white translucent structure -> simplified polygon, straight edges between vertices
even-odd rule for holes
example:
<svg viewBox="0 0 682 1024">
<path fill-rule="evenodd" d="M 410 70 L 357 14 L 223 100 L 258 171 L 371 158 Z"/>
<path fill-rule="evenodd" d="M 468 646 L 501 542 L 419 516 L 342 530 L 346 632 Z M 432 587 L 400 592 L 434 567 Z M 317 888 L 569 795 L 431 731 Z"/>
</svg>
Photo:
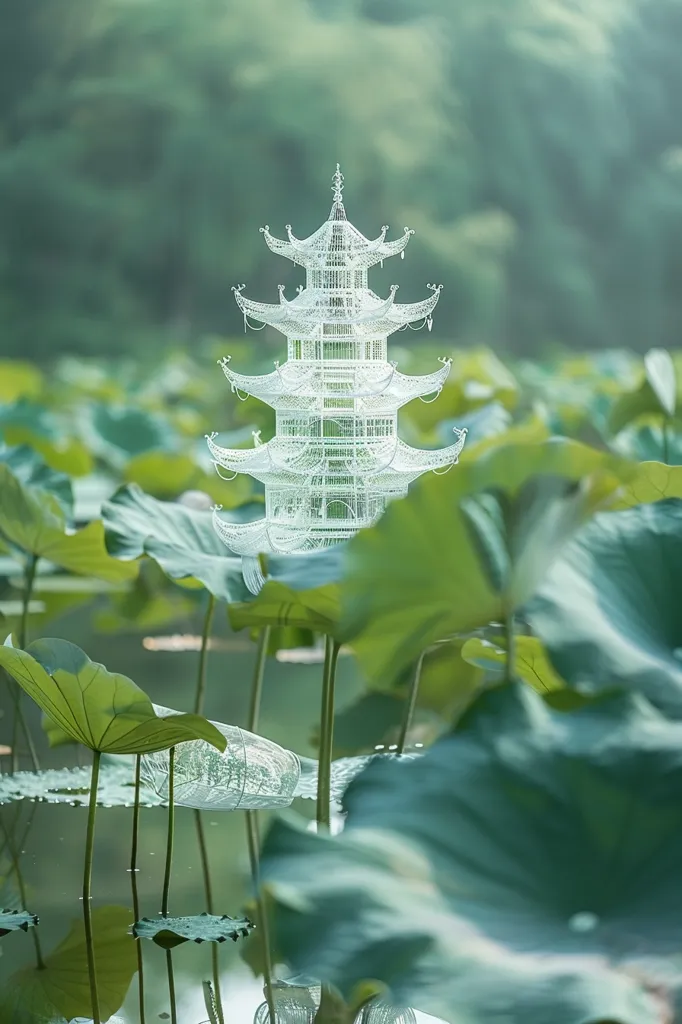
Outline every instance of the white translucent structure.
<svg viewBox="0 0 682 1024">
<path fill-rule="evenodd" d="M 321 990 L 319 982 L 300 976 L 284 981 L 273 981 L 273 999 L 276 1019 L 275 1024 L 314 1024 L 315 1017 L 320 1004 Z M 397 1008 L 376 1000 L 367 1004 L 358 1014 L 355 1024 L 416 1024 L 416 1017 L 414 1011 L 408 1008 Z M 257 1008 L 253 1024 L 270 1024 L 270 1015 L 268 1006 L 265 1001 Z"/>
<path fill-rule="evenodd" d="M 243 286 L 233 289 L 246 326 L 252 321 L 275 327 L 288 338 L 288 360 L 267 375 L 245 376 L 232 369 L 229 356 L 220 362 L 234 393 L 241 399 L 252 394 L 276 411 L 276 435 L 264 444 L 256 431 L 253 449 L 228 449 L 217 443 L 217 433 L 206 437 L 217 472 L 246 473 L 265 484 L 265 518 L 249 523 L 226 522 L 214 508 L 215 529 L 231 550 L 246 557 L 269 552 L 297 552 L 328 546 L 346 539 L 377 520 L 390 500 L 406 495 L 409 483 L 428 470 L 444 472 L 457 462 L 467 431 L 455 429 L 455 443 L 441 450 L 415 450 L 397 436 L 397 410 L 412 399 L 435 400 L 451 370 L 448 358 L 436 372 L 423 376 L 402 375 L 387 359 L 387 336 L 412 324 L 431 327 L 431 316 L 439 297 L 440 286 L 430 285 L 432 295 L 418 303 L 396 304 L 396 285 L 383 300 L 368 287 L 368 268 L 404 250 L 412 233 L 408 228 L 398 240 L 386 241 L 386 226 L 375 240 L 366 239 L 347 219 L 342 197 L 343 177 L 338 166 L 333 181 L 333 202 L 328 220 L 310 237 L 298 240 L 287 225 L 288 241 L 274 237 L 267 226 L 262 229 L 268 248 L 306 269 L 306 284 L 293 300 L 286 299 L 282 285 L 278 304 L 257 303 L 243 295 Z"/>
<path fill-rule="evenodd" d="M 316 800 L 318 784 L 318 761 L 300 756 L 266 738 L 225 723 L 211 722 L 227 739 L 226 751 L 221 752 L 203 740 L 185 741 L 175 748 L 174 767 L 174 803 L 198 809 L 237 810 L 277 809 L 289 806 L 296 797 Z M 396 760 L 409 760 L 419 755 L 409 753 L 404 755 L 378 754 L 343 758 L 332 761 L 331 784 L 331 799 L 337 807 L 349 783 L 373 760 L 389 757 Z M 141 774 L 146 785 L 160 801 L 167 801 L 168 794 L 169 752 L 165 750 L 144 755 L 141 760 Z M 180 714 L 174 710 L 154 705 L 155 714 L 164 717 Z"/>
</svg>

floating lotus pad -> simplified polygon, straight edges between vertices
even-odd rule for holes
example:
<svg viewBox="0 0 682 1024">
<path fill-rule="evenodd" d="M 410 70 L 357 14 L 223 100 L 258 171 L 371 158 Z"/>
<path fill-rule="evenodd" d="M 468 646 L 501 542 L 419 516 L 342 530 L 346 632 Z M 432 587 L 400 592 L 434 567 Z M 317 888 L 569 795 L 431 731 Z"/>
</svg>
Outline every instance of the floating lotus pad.
<svg viewBox="0 0 682 1024">
<path fill-rule="evenodd" d="M 43 770 L 35 773 L 26 771 L 0 777 L 0 804 L 26 799 L 52 803 L 64 803 L 76 806 L 88 806 L 92 768 L 86 767 Z M 134 771 L 129 761 L 122 761 L 102 764 L 99 779 L 97 805 L 105 807 L 133 806 L 134 801 Z M 163 806 L 163 800 L 143 785 L 140 791 L 140 804 L 145 807 Z"/>
<path fill-rule="evenodd" d="M 35 927 L 39 921 L 39 917 L 25 910 L 0 910 L 0 936 L 4 936 L 10 932 L 18 930 L 27 931 L 31 927 Z"/>
<path fill-rule="evenodd" d="M 246 938 L 256 926 L 247 918 L 233 918 L 226 915 L 219 916 L 203 913 L 199 915 L 173 918 L 165 917 L 154 919 L 144 918 L 133 925 L 132 934 L 137 938 L 145 938 L 150 939 L 162 948 L 171 949 L 190 940 L 199 944 L 206 941 L 222 943 L 228 939 L 236 942 L 240 938 Z"/>
</svg>

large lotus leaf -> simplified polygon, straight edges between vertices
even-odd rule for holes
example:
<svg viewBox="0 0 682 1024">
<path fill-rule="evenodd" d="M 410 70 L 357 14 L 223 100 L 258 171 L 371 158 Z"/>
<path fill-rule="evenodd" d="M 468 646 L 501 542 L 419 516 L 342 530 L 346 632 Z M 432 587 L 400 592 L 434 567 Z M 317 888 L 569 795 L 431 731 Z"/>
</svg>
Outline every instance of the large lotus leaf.
<svg viewBox="0 0 682 1024">
<path fill-rule="evenodd" d="M 340 598 L 338 582 L 342 574 L 346 549 L 345 543 L 334 547 L 302 554 L 263 557 L 262 563 L 266 576 L 266 581 L 257 595 L 249 595 L 248 600 L 230 604 L 228 614 L 232 627 L 237 630 L 245 627 L 288 626 L 311 630 L 334 636 L 338 633 L 340 613 Z"/>
<path fill-rule="evenodd" d="M 612 449 L 629 458 L 641 461 L 658 461 L 673 466 L 682 465 L 682 420 L 677 418 L 664 425 L 659 417 L 644 419 L 622 430 L 610 443 Z"/>
<path fill-rule="evenodd" d="M 172 499 L 190 489 L 204 492 L 211 500 L 208 504 L 217 503 L 228 509 L 238 508 L 249 501 L 253 493 L 252 481 L 246 474 L 239 474 L 233 481 L 225 481 L 214 472 L 208 472 L 187 454 L 155 450 L 137 455 L 127 463 L 124 472 L 125 482 L 137 484 L 144 491 L 159 499 Z"/>
<path fill-rule="evenodd" d="M 673 499 L 598 516 L 584 528 L 554 565 L 529 608 L 529 618 L 534 630 L 543 642 L 557 671 L 570 685 L 586 689 L 612 688 L 615 684 L 640 689 L 652 701 L 676 717 L 682 716 L 682 604 L 679 599 L 679 581 L 682 576 L 682 500 Z"/>
<path fill-rule="evenodd" d="M 38 917 L 24 910 L 0 910 L 0 937 L 5 935 L 12 931 L 21 930 L 26 931 L 31 927 L 38 925 Z"/>
<path fill-rule="evenodd" d="M 645 355 L 645 377 L 637 389 L 623 394 L 614 404 L 609 416 L 609 428 L 613 434 L 617 433 L 640 416 L 652 413 L 662 414 L 671 418 L 675 412 L 677 391 L 675 369 L 670 353 L 661 349 L 652 349 Z"/>
<path fill-rule="evenodd" d="M 0 463 L 0 492 L 2 496 L 0 507 L 0 537 L 26 553 L 45 558 L 54 563 L 73 572 L 113 581 L 118 581 L 133 578 L 137 572 L 137 567 L 126 565 L 109 556 L 104 545 L 104 533 L 101 521 L 95 521 L 75 532 L 69 532 L 60 503 L 54 495 L 39 488 L 24 485 L 6 464 Z"/>
<path fill-rule="evenodd" d="M 11 445 L 28 445 L 38 453 L 53 469 L 72 475 L 82 476 L 92 472 L 94 465 L 93 458 L 81 440 L 70 435 L 68 429 L 49 411 L 41 406 L 22 400 L 11 406 L 0 407 L 0 430 L 6 442 Z"/>
<path fill-rule="evenodd" d="M 65 640 L 45 638 L 35 641 L 24 652 L 7 644 L 0 648 L 0 664 L 58 726 L 77 741 L 94 750 L 120 754 L 158 751 L 189 740 L 201 739 L 223 751 L 226 739 L 209 722 L 197 715 L 181 715 L 166 719 L 158 718 L 148 697 L 133 681 L 122 675 L 111 673 L 102 665 L 91 661 L 79 647 Z"/>
<path fill-rule="evenodd" d="M 81 918 L 73 921 L 67 937 L 45 959 L 45 969 L 32 967 L 21 969 L 8 979 L 0 992 L 0 1019 L 3 1024 L 51 1024 L 56 1020 L 71 1021 L 75 1018 L 92 1018 L 91 1000 L 84 926 Z M 133 918 L 130 910 L 120 906 L 105 906 L 92 909 L 92 920 L 101 1020 L 108 1020 L 121 1006 L 137 967 L 135 944 L 129 933 Z"/>
<path fill-rule="evenodd" d="M 566 684 L 557 674 L 553 668 L 541 643 L 536 637 L 523 635 L 515 637 L 513 671 L 515 677 L 526 682 L 540 693 L 551 693 L 565 688 Z M 506 669 L 508 654 L 506 647 L 481 638 L 475 637 L 467 640 L 462 647 L 462 658 L 467 662 L 483 670 L 493 676 L 502 676 Z"/>
<path fill-rule="evenodd" d="M 517 684 L 485 693 L 454 732 L 410 764 L 374 764 L 354 780 L 343 802 L 348 814 L 344 833 L 331 839 L 277 820 L 266 839 L 262 862 L 263 879 L 274 902 L 274 945 L 294 969 L 337 985 L 346 996 L 366 978 L 387 985 L 393 999 L 458 1024 L 582 1024 L 605 1021 L 632 1024 L 672 1021 L 671 996 L 660 978 L 676 978 L 682 893 L 678 869 L 682 854 L 682 724 L 668 722 L 639 696 L 621 695 L 593 703 L 569 715 L 553 711 L 527 686 Z"/>
<path fill-rule="evenodd" d="M 248 918 L 233 918 L 226 915 L 213 915 L 203 913 L 199 915 L 174 918 L 160 917 L 153 919 L 144 918 L 134 924 L 132 930 L 133 937 L 150 939 L 163 948 L 170 949 L 189 941 L 201 944 L 206 941 L 221 943 L 229 939 L 236 942 L 240 938 L 246 938 L 255 926 Z"/>
<path fill-rule="evenodd" d="M 241 573 L 241 558 L 230 554 L 213 527 L 211 512 L 193 509 L 181 504 L 160 501 L 145 493 L 136 485 L 126 485 L 118 490 L 110 500 L 103 505 L 102 512 L 108 551 L 118 559 L 131 560 L 146 555 L 154 559 L 167 575 L 175 580 L 199 580 L 214 596 L 228 601 L 241 599 L 247 593 Z M 241 510 L 235 516 L 247 516 L 249 512 Z"/>
<path fill-rule="evenodd" d="M 91 450 L 117 468 L 122 468 L 131 457 L 153 449 L 169 450 L 175 447 L 175 435 L 170 423 L 160 416 L 135 407 L 95 404 L 87 412 L 86 440 Z"/>
<path fill-rule="evenodd" d="M 647 461 L 639 464 L 636 474 L 624 487 L 614 506 L 615 509 L 624 509 L 640 504 L 652 503 L 668 498 L 682 498 L 682 465 L 670 465 L 657 461 Z"/>
<path fill-rule="evenodd" d="M 32 490 L 36 489 L 47 492 L 56 498 L 67 521 L 72 522 L 74 513 L 74 495 L 71 481 L 67 475 L 50 467 L 32 448 L 25 444 L 0 451 L 0 463 L 4 463 L 25 488 Z"/>
<path fill-rule="evenodd" d="M 23 397 L 30 398 L 37 398 L 41 393 L 43 386 L 43 377 L 38 367 L 31 363 L 5 359 L 0 359 L 0 402 L 7 403 L 12 403 Z"/>
<path fill-rule="evenodd" d="M 540 444 L 502 446 L 486 453 L 474 463 L 461 464 L 444 477 L 432 476 L 420 480 L 405 499 L 392 503 L 377 525 L 358 534 L 348 545 L 346 577 L 343 586 L 341 638 L 350 642 L 369 678 L 391 680 L 433 642 L 504 618 L 506 609 L 526 599 L 570 532 L 633 473 L 636 467 L 573 441 L 556 439 Z M 462 502 L 468 502 L 467 515 L 462 511 Z"/>
</svg>

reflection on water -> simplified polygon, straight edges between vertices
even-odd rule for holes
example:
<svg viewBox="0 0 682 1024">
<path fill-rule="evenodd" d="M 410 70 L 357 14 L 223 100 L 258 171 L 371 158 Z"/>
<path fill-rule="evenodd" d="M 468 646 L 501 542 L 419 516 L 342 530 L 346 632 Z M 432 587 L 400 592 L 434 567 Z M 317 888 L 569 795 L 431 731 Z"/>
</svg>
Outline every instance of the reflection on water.
<svg viewBox="0 0 682 1024">
<path fill-rule="evenodd" d="M 0 807 L 2 821 L 15 829 L 28 907 L 40 916 L 39 937 L 47 954 L 67 935 L 72 920 L 82 916 L 81 892 L 84 842 L 87 812 L 85 808 L 25 801 Z M 90 657 L 138 681 L 155 702 L 182 710 L 192 710 L 197 664 L 196 652 L 144 650 L 141 637 L 94 634 L 82 609 L 49 627 L 51 634 L 65 636 L 89 652 Z M 260 731 L 278 744 L 312 758 L 317 754 L 310 741 L 319 716 L 321 673 L 320 665 L 286 664 L 270 659 L 267 664 Z M 243 811 L 210 810 L 202 813 L 212 880 L 215 913 L 238 916 L 250 896 L 249 868 Z M 93 879 L 93 907 L 115 904 L 131 907 L 129 863 L 132 816 L 131 808 L 115 807 L 98 811 Z M 209 656 L 206 716 L 214 720 L 245 724 L 255 647 L 213 651 Z M 206 908 L 193 811 L 179 806 L 176 815 L 176 838 L 170 905 L 172 915 L 197 914 Z M 141 811 L 138 884 L 141 916 L 154 917 L 160 910 L 166 837 L 166 813 L 152 807 Z M 238 944 L 224 943 L 219 950 L 223 1001 L 230 1024 L 251 1024 L 256 1009 L 263 999 L 261 984 L 241 962 Z M 207 1019 L 201 983 L 211 978 L 210 945 L 186 944 L 173 951 L 181 1024 L 199 1024 Z M 157 1024 L 169 1010 L 164 951 L 149 942 L 144 947 L 148 1024 Z M 30 935 L 19 933 L 3 941 L 0 978 L 4 983 L 16 969 L 33 964 L 34 951 Z M 49 751 L 43 741 L 40 750 L 42 768 L 58 768 L 85 762 L 89 756 L 68 746 Z M 338 706 L 342 707 L 356 696 L 360 686 L 352 658 L 339 662 Z M 125 1024 L 138 1023 L 136 982 L 118 1015 Z M 42 740 L 39 711 L 25 701 L 31 729 Z M 315 810 L 310 800 L 296 800 L 294 808 L 310 818 Z M 231 637 L 223 617 L 216 614 L 216 636 Z M 5 886 L 0 899 L 12 905 L 11 887 Z M 196 631 L 194 622 L 181 625 L 187 633 Z M 264 812 L 262 832 L 266 831 L 268 815 Z M 29 814 L 33 824 L 25 835 Z M 232 638 L 244 642 L 246 633 Z"/>
</svg>

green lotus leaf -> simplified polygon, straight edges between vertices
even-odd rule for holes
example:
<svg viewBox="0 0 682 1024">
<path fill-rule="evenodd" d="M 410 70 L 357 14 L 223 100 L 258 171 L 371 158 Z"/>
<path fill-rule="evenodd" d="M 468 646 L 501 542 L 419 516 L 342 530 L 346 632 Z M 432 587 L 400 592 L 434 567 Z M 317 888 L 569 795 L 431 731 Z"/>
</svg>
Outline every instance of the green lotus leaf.
<svg viewBox="0 0 682 1024">
<path fill-rule="evenodd" d="M 641 462 L 634 477 L 624 487 L 614 506 L 615 509 L 623 509 L 636 505 L 656 502 L 668 498 L 682 498 L 682 465 L 669 465 L 656 461 Z"/>
<path fill-rule="evenodd" d="M 11 406 L 0 407 L 0 431 L 8 445 L 26 445 L 36 451 L 45 462 L 55 470 L 75 476 L 82 476 L 92 472 L 94 465 L 92 456 L 81 440 L 72 436 L 50 411 L 43 407 L 23 399 Z"/>
<path fill-rule="evenodd" d="M 228 601 L 241 599 L 248 593 L 243 582 L 240 557 L 232 556 L 213 528 L 211 512 L 192 509 L 182 504 L 159 501 L 132 484 L 121 488 L 101 507 L 108 551 L 119 560 L 128 561 L 147 555 L 156 561 L 168 576 L 177 581 L 198 581 L 216 597 Z M 248 511 L 240 510 L 233 515 L 247 517 Z"/>
<path fill-rule="evenodd" d="M 515 637 L 514 646 L 514 676 L 526 682 L 540 693 L 550 693 L 554 691 L 565 689 L 566 685 L 554 670 L 542 645 L 536 637 L 520 635 Z M 494 676 L 504 674 L 507 660 L 507 648 L 480 638 L 469 638 L 462 647 L 462 659 Z"/>
<path fill-rule="evenodd" d="M 153 449 L 169 450 L 174 448 L 176 439 L 170 423 L 163 417 L 146 411 L 138 407 L 107 405 L 99 403 L 91 406 L 87 413 L 87 423 L 83 426 L 86 433 L 85 439 L 91 450 L 116 468 L 122 468 L 130 458 Z"/>
<path fill-rule="evenodd" d="M 556 439 L 542 444 L 519 444 L 495 448 L 473 463 L 461 464 L 445 477 L 431 476 L 420 480 L 405 499 L 392 503 L 377 525 L 358 534 L 348 545 L 342 603 L 341 638 L 352 646 L 369 678 L 391 681 L 432 643 L 503 618 L 531 595 L 548 565 L 581 522 L 616 492 L 621 483 L 636 471 L 633 465 L 573 441 Z"/>
<path fill-rule="evenodd" d="M 133 681 L 122 675 L 111 673 L 102 665 L 91 661 L 79 647 L 65 640 L 44 638 L 33 642 L 24 652 L 5 643 L 0 649 L 0 664 L 54 722 L 62 730 L 78 742 L 94 750 L 118 754 L 146 753 L 166 749 L 187 740 L 202 739 L 221 750 L 225 750 L 226 738 L 212 725 L 198 715 L 180 715 L 162 719 L 158 718 L 148 697 Z"/>
<path fill-rule="evenodd" d="M 394 1003 L 413 1007 L 455 1023 L 584 1024 L 588 1021 L 646 1024 L 673 1019 L 671 992 L 659 984 L 662 977 L 676 977 L 682 895 L 678 869 L 682 854 L 682 724 L 669 722 L 641 697 L 628 694 L 601 700 L 569 715 L 554 711 L 530 688 L 520 683 L 484 693 L 453 732 L 412 763 L 374 763 L 355 779 L 345 795 L 346 827 L 339 837 L 319 836 L 289 821 L 276 820 L 266 839 L 261 865 L 274 928 L 273 945 L 294 970 L 336 985 L 345 997 L 368 978 L 386 985 Z"/>
<path fill-rule="evenodd" d="M 124 468 L 124 478 L 127 483 L 136 484 L 145 492 L 158 499 L 172 499 L 188 490 L 196 490 L 207 494 L 213 503 L 221 504 L 224 509 L 234 509 L 246 504 L 253 496 L 252 480 L 246 475 L 241 473 L 232 481 L 224 481 L 214 472 L 208 472 L 197 464 L 189 455 L 173 452 L 155 450 L 142 453 L 132 458 Z"/>
<path fill-rule="evenodd" d="M 625 428 L 611 440 L 610 445 L 613 450 L 628 458 L 641 461 L 656 461 L 675 466 L 682 465 L 682 421 L 678 417 L 664 425 L 659 417 L 647 417 Z"/>
<path fill-rule="evenodd" d="M 133 925 L 132 931 L 133 937 L 150 939 L 163 948 L 170 949 L 189 941 L 200 943 L 207 941 L 221 943 L 229 939 L 235 942 L 248 936 L 255 926 L 248 918 L 233 918 L 226 915 L 219 916 L 203 913 L 199 915 L 171 918 L 158 917 L 152 920 L 144 918 Z"/>
<path fill-rule="evenodd" d="M 91 1000 L 84 926 L 81 918 L 73 921 L 67 937 L 45 958 L 45 966 L 42 970 L 32 967 L 19 970 L 4 983 L 0 992 L 0 1021 L 15 1024 L 51 1024 L 55 1021 L 71 1021 L 75 1018 L 92 1018 Z M 118 905 L 93 908 L 92 919 L 101 1019 L 108 1020 L 121 1006 L 137 967 L 135 944 L 129 934 L 132 912 Z"/>
<path fill-rule="evenodd" d="M 23 484 L 5 463 L 0 462 L 0 490 L 2 497 L 0 508 L 0 537 L 27 554 L 45 558 L 57 565 L 73 572 L 106 580 L 117 581 L 134 578 L 138 568 L 126 565 L 109 556 L 104 545 L 104 531 L 101 521 L 95 521 L 75 532 L 69 532 L 61 504 L 53 494 L 39 488 Z"/>
<path fill-rule="evenodd" d="M 527 612 L 535 633 L 540 637 L 558 673 L 570 685 L 588 691 L 611 688 L 616 684 L 641 690 L 653 703 L 675 717 L 682 717 L 682 605 L 679 599 L 679 580 L 682 573 L 682 500 L 670 499 L 657 503 L 599 515 L 583 529 L 554 564 Z"/>
<path fill-rule="evenodd" d="M 23 444 L 0 451 L 0 463 L 4 463 L 21 484 L 30 491 L 37 491 L 47 492 L 56 499 L 67 521 L 72 523 L 74 515 L 74 495 L 71 481 L 67 475 L 48 466 L 41 456 L 28 445 Z"/>
<path fill-rule="evenodd" d="M 228 605 L 228 616 L 233 629 L 238 630 L 246 627 L 279 626 L 290 626 L 336 636 L 338 632 L 340 615 L 340 596 L 338 582 L 341 576 L 346 549 L 345 543 L 334 547 L 297 555 L 262 556 L 261 561 L 266 581 L 257 595 L 248 595 L 248 599 Z"/>
<path fill-rule="evenodd" d="M 33 399 L 39 396 L 43 388 L 43 376 L 38 367 L 31 363 L 6 359 L 0 359 L 0 402 L 7 403 L 12 403 L 24 397 Z"/>
<path fill-rule="evenodd" d="M 0 936 L 7 935 L 9 932 L 19 930 L 27 931 L 29 927 L 33 927 L 37 925 L 39 920 L 37 916 L 24 910 L 9 910 L 0 910 Z"/>
<path fill-rule="evenodd" d="M 608 424 L 611 433 L 616 434 L 633 421 L 641 416 L 652 413 L 662 414 L 670 418 L 674 416 L 676 404 L 676 377 L 674 364 L 669 352 L 662 349 L 652 349 L 646 355 L 644 360 L 645 374 L 644 379 L 636 390 L 624 393 L 614 404 L 609 415 Z"/>
</svg>

